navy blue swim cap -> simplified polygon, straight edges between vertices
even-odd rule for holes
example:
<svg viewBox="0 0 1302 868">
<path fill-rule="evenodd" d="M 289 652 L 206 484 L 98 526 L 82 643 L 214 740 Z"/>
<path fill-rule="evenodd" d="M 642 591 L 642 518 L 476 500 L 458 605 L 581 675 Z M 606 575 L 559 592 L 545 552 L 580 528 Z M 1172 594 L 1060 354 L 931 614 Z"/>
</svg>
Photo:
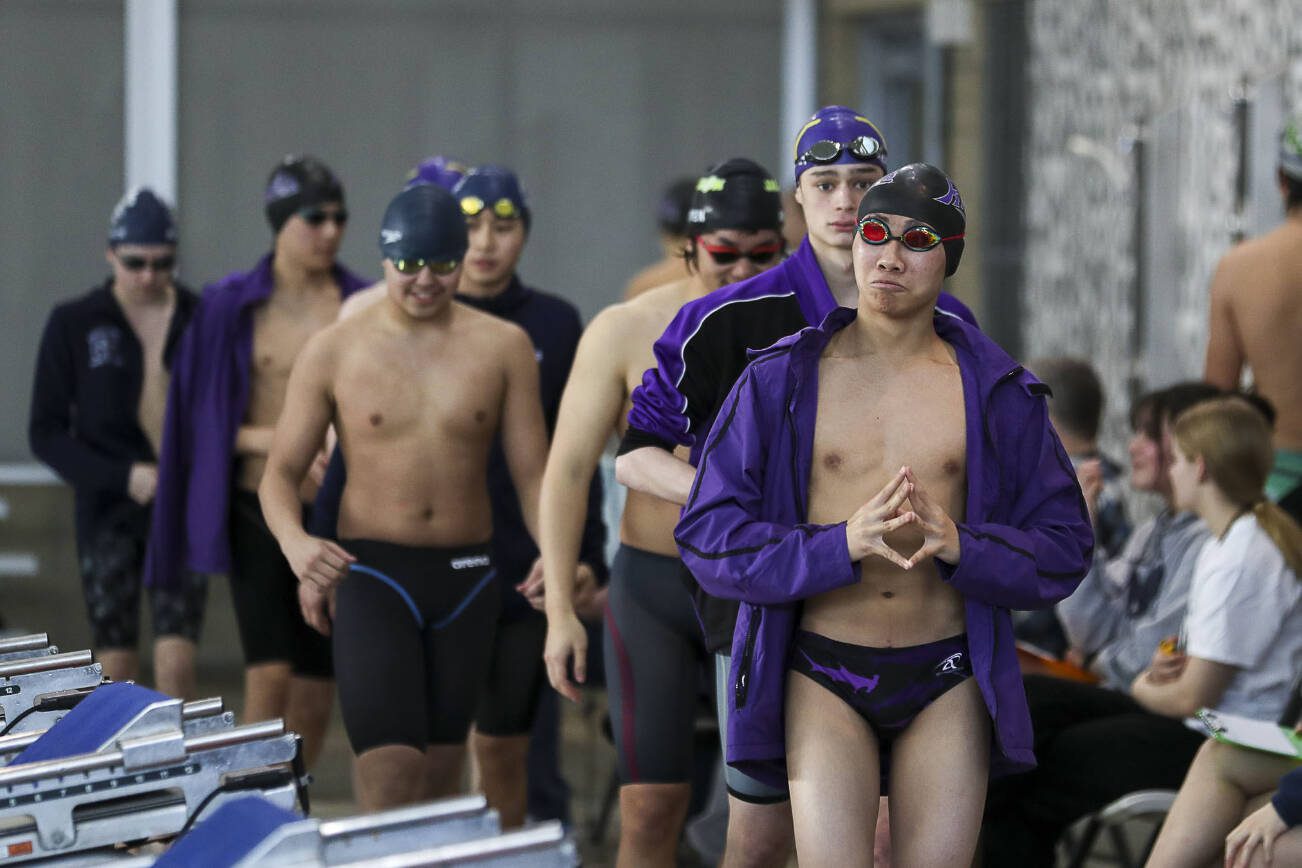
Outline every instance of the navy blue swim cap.
<svg viewBox="0 0 1302 868">
<path fill-rule="evenodd" d="M 746 158 L 734 158 L 710 167 L 697 182 L 687 220 L 688 235 L 696 236 L 721 229 L 757 230 L 766 229 L 781 230 L 783 219 L 780 185 L 763 167 Z"/>
<path fill-rule="evenodd" d="M 889 173 L 873 184 L 866 192 L 858 208 L 857 219 L 861 220 L 869 214 L 893 214 L 912 218 L 927 224 L 942 236 L 946 260 L 946 277 L 955 274 L 964 246 L 963 236 L 966 223 L 965 208 L 958 190 L 949 177 L 940 169 L 925 163 L 913 163 Z"/>
<path fill-rule="evenodd" d="M 531 215 L 525 194 L 515 173 L 503 166 L 487 165 L 471 169 L 456 186 L 453 192 L 465 217 L 474 216 L 487 209 L 497 217 L 521 219 L 527 233 L 531 224 Z"/>
<path fill-rule="evenodd" d="M 177 241 L 176 229 L 172 214 L 167 205 L 147 187 L 137 187 L 127 192 L 115 207 L 110 220 L 108 242 L 111 247 L 121 244 L 174 245 Z"/>
<path fill-rule="evenodd" d="M 389 260 L 420 259 L 437 262 L 460 261 L 468 248 L 467 227 L 456 200 L 450 192 L 435 184 L 421 184 L 402 190 L 389 204 L 384 215 L 379 235 L 379 245 L 383 256 Z"/>
<path fill-rule="evenodd" d="M 407 176 L 406 188 L 425 183 L 432 183 L 451 191 L 465 174 L 466 168 L 462 162 L 454 158 L 437 155 L 420 162 Z"/>
<path fill-rule="evenodd" d="M 265 193 L 265 212 L 274 234 L 278 234 L 286 221 L 295 213 L 301 209 L 328 203 L 344 204 L 344 193 L 341 183 L 326 165 L 314 157 L 303 155 L 287 155 L 273 169 L 268 180 Z"/>
<path fill-rule="evenodd" d="M 797 134 L 793 157 L 796 182 L 804 171 L 815 166 L 851 163 L 866 163 L 887 170 L 886 157 L 888 152 L 882 132 L 868 119 L 845 106 L 833 105 L 824 107 L 814 114 Z M 828 150 L 825 159 L 817 143 L 832 143 L 840 147 Z"/>
</svg>

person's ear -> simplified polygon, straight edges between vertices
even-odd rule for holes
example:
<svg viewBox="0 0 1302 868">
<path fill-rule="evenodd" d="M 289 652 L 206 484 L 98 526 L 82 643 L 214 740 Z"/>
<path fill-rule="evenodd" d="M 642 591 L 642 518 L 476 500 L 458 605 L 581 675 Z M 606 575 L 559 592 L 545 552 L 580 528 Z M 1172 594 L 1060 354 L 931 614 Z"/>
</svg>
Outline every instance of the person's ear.
<svg viewBox="0 0 1302 868">
<path fill-rule="evenodd" d="M 1192 460 L 1197 469 L 1197 481 L 1201 483 L 1205 482 L 1209 479 L 1207 469 L 1206 462 L 1203 456 L 1199 455 Z"/>
</svg>

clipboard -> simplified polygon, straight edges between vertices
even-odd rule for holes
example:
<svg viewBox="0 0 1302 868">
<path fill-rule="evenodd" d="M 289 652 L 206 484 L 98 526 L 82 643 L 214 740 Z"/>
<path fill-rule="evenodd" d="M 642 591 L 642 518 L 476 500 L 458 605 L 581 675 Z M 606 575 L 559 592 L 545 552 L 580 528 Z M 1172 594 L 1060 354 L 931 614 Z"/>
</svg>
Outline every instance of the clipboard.
<svg viewBox="0 0 1302 868">
<path fill-rule="evenodd" d="M 1204 708 L 1197 712 L 1196 718 L 1209 732 L 1212 737 L 1221 742 L 1236 746 L 1302 760 L 1302 737 L 1291 728 L 1267 722 Z"/>
</svg>

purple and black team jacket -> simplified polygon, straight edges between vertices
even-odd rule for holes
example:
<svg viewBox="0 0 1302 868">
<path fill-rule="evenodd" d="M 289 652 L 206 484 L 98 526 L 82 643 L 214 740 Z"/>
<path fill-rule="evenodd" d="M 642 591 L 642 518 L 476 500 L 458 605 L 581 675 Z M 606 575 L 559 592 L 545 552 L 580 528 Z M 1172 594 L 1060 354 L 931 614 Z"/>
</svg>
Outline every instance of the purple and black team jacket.
<svg viewBox="0 0 1302 868">
<path fill-rule="evenodd" d="M 793 254 L 780 265 L 738 283 L 728 285 L 683 306 L 654 346 L 656 366 L 648 370 L 632 395 L 628 429 L 620 447 L 621 454 L 646 445 L 672 450 L 679 445 L 691 447 L 690 463 L 698 464 L 701 447 L 720 407 L 747 364 L 749 351 L 763 349 L 807 326 L 817 326 L 837 306 L 807 237 Z M 689 579 L 709 651 L 726 650 L 731 640 L 736 613 L 735 602 L 710 598 Z M 972 312 L 952 295 L 942 292 L 936 306 L 976 326 Z"/>
<path fill-rule="evenodd" d="M 233 273 L 206 288 L 176 351 L 169 389 L 153 516 L 145 563 L 145 583 L 151 587 L 176 587 L 185 569 L 207 573 L 228 572 L 231 564 L 228 523 L 236 435 L 248 408 L 253 340 L 253 309 L 270 297 L 274 287 L 271 253 L 265 256 L 250 270 Z M 344 298 L 367 285 L 368 281 L 336 264 L 333 274 Z"/>
<path fill-rule="evenodd" d="M 693 489 L 675 534 L 685 563 L 708 592 L 742 601 L 733 638 L 727 762 L 774 786 L 785 781 L 784 692 L 789 645 L 800 618 L 800 600 L 859 581 L 859 569 L 849 558 L 844 522 L 830 526 L 805 523 L 817 407 L 819 357 L 833 334 L 854 320 L 856 311 L 838 308 L 819 328 L 808 328 L 756 355 L 729 395 L 703 449 Z M 967 438 L 967 496 L 965 520 L 958 523 L 962 554 L 956 567 L 937 561 L 941 576 L 965 597 L 967 638 L 974 675 L 994 724 L 993 775 L 1033 768 L 1032 731 L 1008 610 L 1046 608 L 1069 595 L 1086 574 L 1094 542 L 1090 524 L 1073 468 L 1048 420 L 1044 386 L 979 331 L 953 316 L 936 313 L 936 332 L 955 348 L 962 378 Z"/>
</svg>

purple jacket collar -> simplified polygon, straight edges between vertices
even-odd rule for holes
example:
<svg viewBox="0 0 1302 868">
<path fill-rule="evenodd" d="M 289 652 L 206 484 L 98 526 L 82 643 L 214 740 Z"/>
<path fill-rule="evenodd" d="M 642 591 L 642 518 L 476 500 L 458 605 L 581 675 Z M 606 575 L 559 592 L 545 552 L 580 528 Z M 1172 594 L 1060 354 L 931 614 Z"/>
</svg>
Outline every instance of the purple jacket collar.
<svg viewBox="0 0 1302 868">
<path fill-rule="evenodd" d="M 838 308 L 817 327 L 807 328 L 757 355 L 729 395 L 706 442 L 692 492 L 675 534 L 685 563 L 708 594 L 742 600 L 732 647 L 728 762 L 774 785 L 784 780 L 783 698 L 789 642 L 800 620 L 800 600 L 859 581 L 846 546 L 844 524 L 812 525 L 806 522 L 808 483 L 817 410 L 818 360 L 831 335 L 854 320 L 856 311 Z M 995 725 L 991 769 L 996 774 L 1030 768 L 1034 763 L 1030 723 L 1008 610 L 1044 608 L 1069 595 L 1087 572 L 1093 537 L 1075 474 L 1048 420 L 1044 387 L 988 338 L 955 315 L 936 313 L 936 332 L 955 348 L 962 376 L 967 436 L 968 493 L 965 518 L 959 525 L 963 553 L 957 567 L 939 563 L 942 577 L 965 597 L 967 634 L 974 675 Z"/>
<path fill-rule="evenodd" d="M 269 298 L 275 288 L 271 254 L 266 254 L 252 269 L 233 273 L 205 288 L 197 310 L 177 349 L 169 390 L 153 520 L 146 556 L 145 581 L 149 587 L 176 587 L 184 569 L 208 573 L 230 571 L 228 516 L 232 479 L 234 439 L 248 407 L 253 339 L 252 308 Z M 336 263 L 333 274 L 344 298 L 367 286 L 369 282 Z"/>
</svg>

